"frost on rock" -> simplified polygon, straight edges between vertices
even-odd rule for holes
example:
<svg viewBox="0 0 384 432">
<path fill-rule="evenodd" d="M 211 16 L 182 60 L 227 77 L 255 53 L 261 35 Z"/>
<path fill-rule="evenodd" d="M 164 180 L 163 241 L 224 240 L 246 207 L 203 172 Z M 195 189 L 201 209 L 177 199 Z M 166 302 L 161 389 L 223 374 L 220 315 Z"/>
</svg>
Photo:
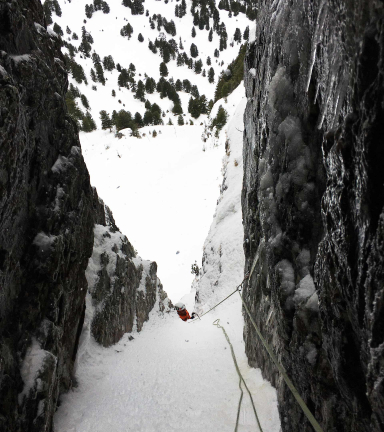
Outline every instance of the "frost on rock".
<svg viewBox="0 0 384 432">
<path fill-rule="evenodd" d="M 28 349 L 21 366 L 20 373 L 24 384 L 23 389 L 18 396 L 18 401 L 20 406 L 26 403 L 28 406 L 28 399 L 31 398 L 38 401 L 38 408 L 36 414 L 36 418 L 39 422 L 46 421 L 45 417 L 47 416 L 46 408 L 46 404 L 51 404 L 50 399 L 52 395 L 53 387 L 55 384 L 56 376 L 57 358 L 50 352 L 42 349 L 38 341 L 33 337 L 31 346 Z"/>
<path fill-rule="evenodd" d="M 298 305 L 304 301 L 308 299 L 314 294 L 315 294 L 315 286 L 312 278 L 311 275 L 306 275 L 300 282 L 298 286 L 298 288 L 296 288 L 293 300 L 296 305 Z"/>
</svg>

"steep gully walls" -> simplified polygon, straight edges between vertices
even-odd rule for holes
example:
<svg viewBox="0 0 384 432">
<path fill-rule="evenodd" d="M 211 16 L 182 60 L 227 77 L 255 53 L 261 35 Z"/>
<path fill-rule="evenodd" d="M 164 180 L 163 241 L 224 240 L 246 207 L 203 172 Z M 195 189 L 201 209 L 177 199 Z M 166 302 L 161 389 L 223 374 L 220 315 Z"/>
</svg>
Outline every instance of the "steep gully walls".
<svg viewBox="0 0 384 432">
<path fill-rule="evenodd" d="M 246 57 L 245 83 L 248 102 L 245 113 L 244 152 L 244 179 L 242 196 L 246 271 L 256 259 L 256 269 L 243 294 L 261 329 L 315 416 L 326 432 L 384 431 L 384 291 L 383 287 L 384 229 L 384 82 L 384 6 L 382 1 L 362 0 L 268 1 L 260 2 L 256 31 Z M 261 367 L 265 376 L 276 384 L 283 431 L 308 431 L 312 429 L 259 342 L 246 315 L 244 336 L 250 364 Z"/>
<path fill-rule="evenodd" d="M 67 113 L 64 97 L 68 83 L 59 41 L 55 35 L 46 30 L 41 3 L 37 0 L 0 0 L 0 432 L 50 431 L 59 395 L 73 385 L 73 369 L 85 313 L 85 297 L 89 286 L 95 313 L 91 328 L 97 341 L 107 346 L 117 341 L 125 331 L 131 331 L 135 318 L 139 331 L 156 301 L 162 311 L 170 305 L 156 274 L 156 263 L 146 262 L 135 256 L 135 250 L 116 227 L 111 213 L 98 197 L 96 190 L 91 188 L 88 173 L 82 156 L 77 130 Z"/>
</svg>

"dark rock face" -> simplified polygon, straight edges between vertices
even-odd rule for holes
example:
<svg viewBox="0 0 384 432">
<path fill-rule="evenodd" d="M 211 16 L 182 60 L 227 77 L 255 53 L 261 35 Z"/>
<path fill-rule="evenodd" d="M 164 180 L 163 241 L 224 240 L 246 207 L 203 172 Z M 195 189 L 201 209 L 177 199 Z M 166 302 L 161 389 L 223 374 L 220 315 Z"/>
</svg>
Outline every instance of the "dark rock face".
<svg viewBox="0 0 384 432">
<path fill-rule="evenodd" d="M 91 188 L 88 172 L 82 156 L 76 127 L 68 115 L 64 98 L 68 84 L 59 42 L 56 36 L 45 29 L 42 6 L 39 0 L 0 0 L 0 432 L 52 431 L 52 419 L 60 393 L 72 387 L 73 371 L 85 314 L 85 299 L 88 286 L 86 275 L 94 244 L 94 225 L 103 226 L 112 233 L 117 231 L 111 213 L 98 198 L 96 190 Z M 101 343 L 114 343 L 124 331 L 129 331 L 138 302 L 128 304 L 132 297 L 139 296 L 134 290 L 140 285 L 141 274 L 129 260 L 135 253 L 126 238 L 121 245 L 115 274 L 110 272 L 108 277 L 119 281 L 118 289 L 126 288 L 130 293 L 123 303 L 108 305 L 97 323 Z M 152 263 L 151 279 L 157 288 L 156 264 Z M 140 313 L 140 323 L 148 317 L 148 311 Z M 115 313 L 113 322 L 106 322 L 110 317 L 108 311 Z M 159 293 L 166 304 L 166 296 L 161 289 Z M 144 308 L 153 306 L 153 302 L 147 301 Z"/>
<path fill-rule="evenodd" d="M 381 1 L 314 1 L 295 0 L 290 3 L 266 1 L 260 7 L 255 40 L 250 45 L 246 59 L 245 82 L 248 103 L 245 114 L 244 152 L 243 215 L 245 238 L 246 271 L 256 262 L 255 271 L 244 293 L 245 299 L 264 335 L 271 345 L 307 404 L 325 431 L 384 431 L 384 325 L 384 290 L 383 286 L 384 228 L 384 145 L 384 7 Z M 277 388 L 283 431 L 312 431 L 311 427 L 259 341 L 246 315 L 245 342 L 250 364 L 259 367 Z"/>
<path fill-rule="evenodd" d="M 149 261 L 144 261 L 136 255 L 134 249 L 126 237 L 117 229 L 108 210 L 107 226 L 96 224 L 94 231 L 94 248 L 86 272 L 92 307 L 94 308 L 91 324 L 91 331 L 97 342 L 105 346 L 109 346 L 120 340 L 124 333 L 132 331 L 135 323 L 138 331 L 142 330 L 144 322 L 148 320 L 150 312 L 158 301 L 157 311 L 161 313 L 170 311 L 172 304 L 163 290 L 157 275 L 157 263 Z"/>
<path fill-rule="evenodd" d="M 81 329 L 87 283 L 84 274 L 93 245 L 93 207 L 98 205 L 94 198 L 76 131 L 66 112 L 64 96 L 68 84 L 57 40 L 49 35 L 44 28 L 42 7 L 39 1 L 0 1 L 0 105 L 1 109 L 0 126 L 0 308 L 0 431 L 50 431 L 52 417 L 60 391 L 71 387 L 73 363 L 76 355 L 78 337 Z M 24 382 L 28 374 L 28 364 L 41 367 L 38 375 L 42 384 Z"/>
</svg>

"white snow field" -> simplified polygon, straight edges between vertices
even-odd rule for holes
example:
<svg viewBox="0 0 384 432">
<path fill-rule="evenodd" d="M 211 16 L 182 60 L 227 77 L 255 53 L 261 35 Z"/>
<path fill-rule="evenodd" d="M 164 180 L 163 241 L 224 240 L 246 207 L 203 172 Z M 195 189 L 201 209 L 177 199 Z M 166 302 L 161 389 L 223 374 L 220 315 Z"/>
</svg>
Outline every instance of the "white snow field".
<svg viewBox="0 0 384 432">
<path fill-rule="evenodd" d="M 242 143 L 243 115 L 245 104 L 244 87 L 240 86 L 226 101 L 219 101 L 212 110 L 214 115 L 221 103 L 230 115 L 228 124 L 217 139 L 208 139 L 204 153 L 200 136 L 204 127 L 155 127 L 163 133 L 149 140 L 124 137 L 119 141 L 103 131 L 81 136 L 83 150 L 93 183 L 113 210 L 118 225 L 144 257 L 154 259 L 159 263 L 159 273 L 166 291 L 173 287 L 173 301 L 182 299 L 190 313 L 194 310 L 196 287 L 200 297 L 198 312 L 203 313 L 234 290 L 243 278 L 244 259 L 242 245 L 243 239 L 240 196 L 242 183 Z M 77 388 L 61 397 L 61 405 L 54 418 L 55 432 L 169 432 L 183 429 L 210 432 L 234 431 L 240 395 L 239 380 L 228 344 L 221 330 L 211 324 L 218 318 L 232 341 L 240 369 L 253 397 L 263 431 L 280 432 L 280 425 L 275 388 L 262 378 L 260 370 L 248 367 L 242 334 L 244 325 L 240 298 L 237 293 L 200 320 L 182 322 L 175 311 L 162 316 L 155 307 L 140 333 L 125 334 L 119 343 L 107 349 L 97 345 L 89 335 L 89 315 L 87 315 L 77 362 Z M 239 432 L 259 431 L 248 394 L 245 390 L 239 421 Z M 210 225 L 210 230 L 204 245 L 206 260 L 199 278 L 194 279 L 192 290 L 186 281 L 190 276 L 190 264 L 193 253 L 201 255 L 204 238 Z M 220 192 L 217 186 L 222 180 L 219 170 L 222 164 L 226 187 Z M 91 314 L 92 307 L 88 298 L 87 314 Z M 225 152 L 225 143 L 228 139 L 230 152 Z M 184 254 L 188 256 L 187 264 L 182 264 Z M 178 247 L 181 254 L 174 254 Z"/>
<path fill-rule="evenodd" d="M 134 340 L 128 342 L 128 334 L 117 344 L 107 350 L 92 342 L 83 356 L 77 371 L 79 386 L 61 399 L 62 403 L 55 417 L 55 432 L 167 432 L 185 430 L 199 430 L 205 432 L 222 432 L 234 430 L 240 393 L 239 382 L 229 347 L 221 330 L 212 325 L 213 320 L 219 317 L 234 346 L 239 366 L 253 397 L 263 430 L 270 432 L 279 432 L 280 427 L 275 390 L 261 376 L 260 370 L 248 367 L 241 336 L 242 320 L 238 295 L 236 301 L 228 302 L 196 323 L 190 321 L 186 323 L 180 320 L 175 311 L 172 316 L 160 317 L 153 313 L 140 334 L 133 333 Z M 259 431 L 248 395 L 244 389 L 243 406 L 240 417 L 239 432 Z"/>
</svg>

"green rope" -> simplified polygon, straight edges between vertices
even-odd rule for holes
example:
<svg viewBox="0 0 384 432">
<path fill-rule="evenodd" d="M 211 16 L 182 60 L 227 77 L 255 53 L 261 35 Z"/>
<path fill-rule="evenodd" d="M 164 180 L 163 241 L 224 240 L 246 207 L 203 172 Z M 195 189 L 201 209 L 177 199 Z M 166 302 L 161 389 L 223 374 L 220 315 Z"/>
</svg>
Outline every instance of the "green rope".
<svg viewBox="0 0 384 432">
<path fill-rule="evenodd" d="M 261 341 L 271 358 L 274 363 L 282 375 L 284 380 L 288 386 L 296 400 L 299 404 L 307 418 L 310 422 L 316 432 L 323 432 L 323 430 L 312 414 L 302 398 L 301 397 L 298 392 L 294 385 L 288 376 L 283 366 L 279 362 L 269 345 L 262 335 L 259 329 L 251 315 L 245 302 L 239 290 L 239 294 L 242 301 L 244 307 Z"/>
<path fill-rule="evenodd" d="M 233 347 L 231 343 L 228 335 L 224 327 L 219 324 L 220 319 L 216 319 L 213 323 L 216 327 L 221 328 L 230 347 L 233 359 L 239 378 L 239 388 L 241 392 L 239 401 L 236 421 L 235 432 L 238 431 L 240 411 L 243 397 L 243 390 L 240 383 L 243 383 L 250 397 L 252 404 L 253 409 L 258 426 L 260 431 L 263 432 L 256 410 L 255 406 L 250 390 L 249 390 L 241 373 L 237 362 Z"/>
<path fill-rule="evenodd" d="M 207 314 L 230 297 L 237 292 L 239 288 L 243 285 L 244 281 L 248 278 L 247 274 L 246 276 L 243 280 L 240 285 L 237 286 L 235 291 L 234 291 L 225 298 L 220 302 L 214 306 L 206 312 L 200 316 L 198 316 L 200 320 L 204 315 L 206 315 Z M 195 322 L 197 321 L 192 321 Z"/>
</svg>

